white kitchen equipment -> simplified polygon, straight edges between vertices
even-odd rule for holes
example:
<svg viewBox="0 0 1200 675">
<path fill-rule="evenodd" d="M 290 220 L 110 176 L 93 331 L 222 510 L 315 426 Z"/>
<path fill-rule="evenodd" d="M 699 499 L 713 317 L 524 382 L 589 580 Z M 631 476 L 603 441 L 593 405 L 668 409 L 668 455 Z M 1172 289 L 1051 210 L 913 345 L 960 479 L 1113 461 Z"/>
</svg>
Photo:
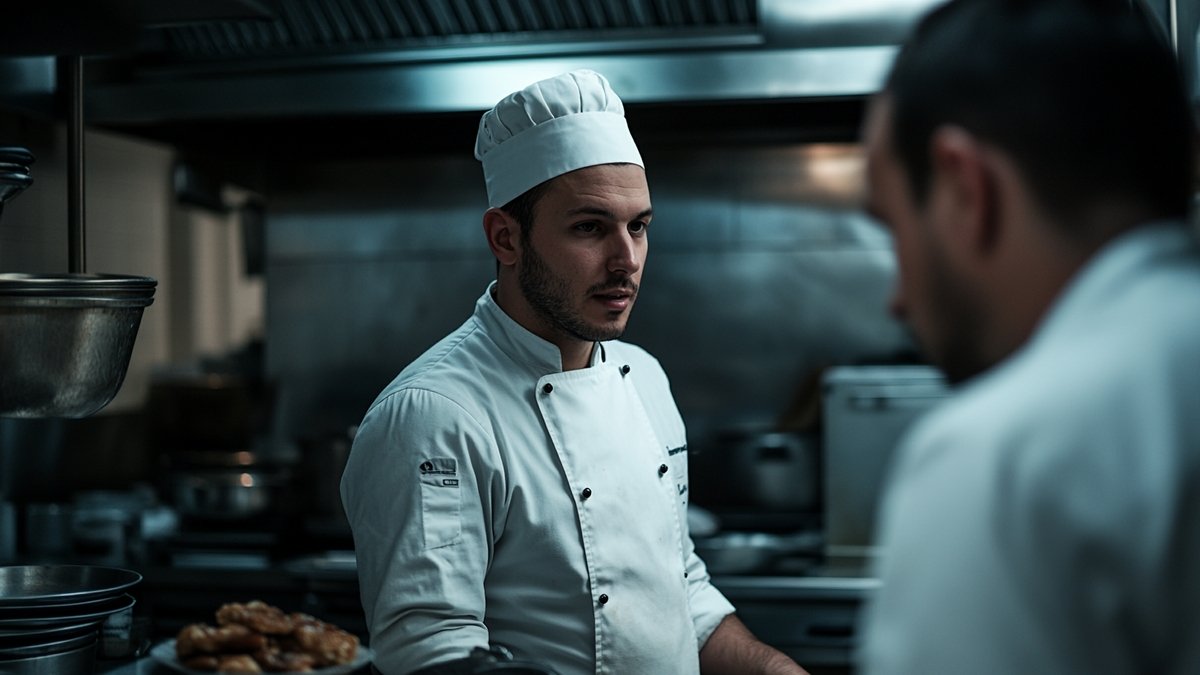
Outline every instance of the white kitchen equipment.
<svg viewBox="0 0 1200 675">
<path fill-rule="evenodd" d="M 883 489 L 894 450 L 904 433 L 915 420 L 948 396 L 950 392 L 939 371 L 929 366 L 899 365 L 895 366 L 847 366 L 832 368 L 825 372 L 823 382 L 824 475 L 826 554 L 831 559 L 865 559 L 875 554 L 874 527 L 880 495 Z"/>
</svg>

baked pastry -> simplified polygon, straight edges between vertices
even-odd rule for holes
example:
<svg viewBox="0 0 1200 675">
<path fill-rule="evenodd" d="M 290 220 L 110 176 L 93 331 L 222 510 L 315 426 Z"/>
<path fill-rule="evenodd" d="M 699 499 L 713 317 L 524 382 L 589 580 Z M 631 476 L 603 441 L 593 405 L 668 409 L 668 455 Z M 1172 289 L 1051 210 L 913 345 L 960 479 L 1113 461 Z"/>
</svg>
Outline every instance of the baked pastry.
<svg viewBox="0 0 1200 675">
<path fill-rule="evenodd" d="M 350 663 L 357 657 L 359 642 L 357 636 L 307 614 L 297 613 L 287 614 L 278 608 L 258 600 L 245 603 L 226 603 L 215 612 L 216 626 L 198 623 L 186 626 L 178 633 L 175 646 L 177 659 L 188 669 L 219 672 L 309 672 L 319 668 Z"/>
</svg>

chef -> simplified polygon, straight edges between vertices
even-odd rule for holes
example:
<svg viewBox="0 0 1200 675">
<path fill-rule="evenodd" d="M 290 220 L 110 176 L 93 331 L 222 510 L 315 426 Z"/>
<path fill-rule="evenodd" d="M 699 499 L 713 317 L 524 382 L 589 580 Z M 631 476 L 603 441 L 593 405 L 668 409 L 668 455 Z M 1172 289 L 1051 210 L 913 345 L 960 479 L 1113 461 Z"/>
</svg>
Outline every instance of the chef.
<svg viewBox="0 0 1200 675">
<path fill-rule="evenodd" d="M 663 369 L 650 353 L 620 340 L 642 283 L 653 212 L 643 162 L 627 126 L 621 101 L 602 75 L 583 69 L 540 81 L 504 98 L 481 118 L 474 152 L 483 167 L 490 209 L 483 214 L 483 232 L 497 263 L 497 278 L 484 291 L 467 321 L 398 374 L 365 413 L 342 479 L 341 492 L 354 537 L 362 599 L 378 668 L 384 673 L 451 672 L 476 649 L 502 645 L 520 660 L 541 664 L 563 675 L 606 673 L 625 675 L 804 673 L 791 659 L 755 639 L 733 614 L 733 607 L 712 584 L 687 532 L 687 439 Z"/>
</svg>

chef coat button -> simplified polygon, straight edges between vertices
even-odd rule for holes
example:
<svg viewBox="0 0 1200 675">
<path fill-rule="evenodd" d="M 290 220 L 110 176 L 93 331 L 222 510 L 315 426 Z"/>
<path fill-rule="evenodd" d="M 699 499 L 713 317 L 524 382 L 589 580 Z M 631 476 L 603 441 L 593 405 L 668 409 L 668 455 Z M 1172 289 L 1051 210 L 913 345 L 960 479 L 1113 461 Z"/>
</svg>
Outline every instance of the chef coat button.
<svg viewBox="0 0 1200 675">
<path fill-rule="evenodd" d="M 668 471 L 669 469 L 667 464 L 661 464 L 658 470 L 658 472 L 660 476 L 665 475 Z"/>
<path fill-rule="evenodd" d="M 621 366 L 620 371 L 623 376 L 628 374 L 629 373 L 631 369 L 629 365 L 625 365 Z"/>
<path fill-rule="evenodd" d="M 601 594 L 598 599 L 599 603 L 603 605 L 607 604 L 609 600 L 609 596 L 606 594 Z"/>
<path fill-rule="evenodd" d="M 683 576 L 685 579 L 688 578 L 688 572 L 685 571 L 683 574 Z"/>
<path fill-rule="evenodd" d="M 546 383 L 543 387 L 542 389 L 545 394 L 550 394 L 553 390 L 553 385 L 549 383 Z"/>
<path fill-rule="evenodd" d="M 581 492 L 581 498 L 584 500 L 589 499 L 592 494 L 591 488 L 585 487 Z"/>
</svg>

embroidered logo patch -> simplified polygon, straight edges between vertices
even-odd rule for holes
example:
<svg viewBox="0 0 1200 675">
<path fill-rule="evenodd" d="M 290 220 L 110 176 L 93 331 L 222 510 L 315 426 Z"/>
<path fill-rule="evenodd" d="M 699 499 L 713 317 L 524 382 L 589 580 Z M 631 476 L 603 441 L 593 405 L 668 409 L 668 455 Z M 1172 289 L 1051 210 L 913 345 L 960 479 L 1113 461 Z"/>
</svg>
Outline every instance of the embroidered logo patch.
<svg viewBox="0 0 1200 675">
<path fill-rule="evenodd" d="M 453 476 L 457 474 L 456 461 L 454 458 L 429 458 L 422 462 L 419 467 L 420 471 L 422 475 L 448 475 Z"/>
</svg>

